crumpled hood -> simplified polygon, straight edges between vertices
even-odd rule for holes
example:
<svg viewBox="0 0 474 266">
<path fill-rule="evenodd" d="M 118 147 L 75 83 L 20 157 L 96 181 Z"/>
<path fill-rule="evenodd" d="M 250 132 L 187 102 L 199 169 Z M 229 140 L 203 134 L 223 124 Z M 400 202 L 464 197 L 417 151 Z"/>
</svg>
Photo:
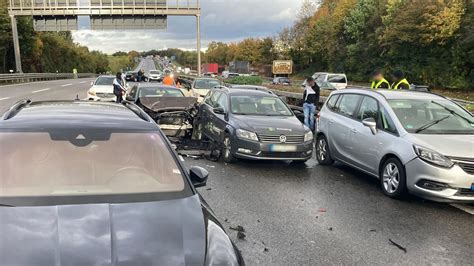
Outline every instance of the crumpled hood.
<svg viewBox="0 0 474 266">
<path fill-rule="evenodd" d="M 474 157 L 474 135 L 441 135 L 419 134 L 408 134 L 408 137 L 412 139 L 412 142 L 416 143 L 422 146 L 429 148 L 446 156 L 451 157 L 459 157 L 470 158 Z"/>
<path fill-rule="evenodd" d="M 240 115 L 236 115 L 236 121 L 241 128 L 255 132 L 258 134 L 276 134 L 299 135 L 304 135 L 305 131 L 304 126 L 296 117 L 292 116 L 256 116 Z"/>
<path fill-rule="evenodd" d="M 0 207 L 0 265 L 141 265 L 203 265 L 205 258 L 206 238 L 204 219 L 198 195 L 183 199 L 157 202 L 117 204 L 96 204 L 32 207 Z"/>
<path fill-rule="evenodd" d="M 95 91 L 97 93 L 113 93 L 113 85 L 93 85 L 90 90 Z"/>
<path fill-rule="evenodd" d="M 197 98 L 191 97 L 140 97 L 139 100 L 142 105 L 151 110 L 157 112 L 167 109 L 185 109 L 190 107 L 197 102 Z"/>
</svg>

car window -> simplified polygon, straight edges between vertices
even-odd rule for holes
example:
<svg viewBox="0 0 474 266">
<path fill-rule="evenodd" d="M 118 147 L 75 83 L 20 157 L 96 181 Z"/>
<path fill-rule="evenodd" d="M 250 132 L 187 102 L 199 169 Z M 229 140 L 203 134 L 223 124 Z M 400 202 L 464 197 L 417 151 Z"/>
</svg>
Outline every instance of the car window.
<svg viewBox="0 0 474 266">
<path fill-rule="evenodd" d="M 60 130 L 47 132 L 0 132 L 0 149 L 8 156 L 0 160 L 0 197 L 36 197 L 67 196 L 76 197 L 110 195 L 124 195 L 148 193 L 174 192 L 181 191 L 186 187 L 183 174 L 167 148 L 166 143 L 158 132 L 129 133 L 119 132 L 84 133 L 85 140 L 78 141 L 75 137 L 64 139 L 64 132 Z"/>
<path fill-rule="evenodd" d="M 328 76 L 328 80 L 326 81 L 333 83 L 347 83 L 347 81 L 345 75 L 344 75 L 333 74 Z"/>
<path fill-rule="evenodd" d="M 224 93 L 219 93 L 220 95 L 215 105 L 216 108 L 219 107 L 223 108 L 226 113 L 228 110 L 228 99 L 226 94 Z"/>
<path fill-rule="evenodd" d="M 339 97 L 339 94 L 335 94 L 337 95 L 333 95 L 328 99 L 327 104 L 328 109 L 333 110 L 334 110 L 336 104 Z"/>
<path fill-rule="evenodd" d="M 113 84 L 115 77 L 99 77 L 95 82 L 94 84 L 97 85 L 113 85 Z"/>
<path fill-rule="evenodd" d="M 378 115 L 378 101 L 371 97 L 365 96 L 363 99 L 358 112 L 357 119 L 362 121 L 363 120 L 368 118 L 372 118 L 376 121 L 377 121 Z"/>
<path fill-rule="evenodd" d="M 341 96 L 342 98 L 338 101 L 338 105 L 337 110 L 340 114 L 351 117 L 353 116 L 359 102 L 359 101 L 362 97 L 362 96 L 354 94 L 345 94 Z"/>
<path fill-rule="evenodd" d="M 397 130 L 395 124 L 391 118 L 390 117 L 385 108 L 382 107 L 379 114 L 377 126 L 378 128 L 391 133 L 397 134 Z"/>
<path fill-rule="evenodd" d="M 195 81 L 194 88 L 197 89 L 211 89 L 215 87 L 220 85 L 220 83 L 218 80 L 210 79 L 198 79 Z"/>
<path fill-rule="evenodd" d="M 221 94 L 221 92 L 217 91 L 214 92 L 209 94 L 209 95 L 205 102 L 213 108 L 215 108 L 217 107 L 217 103 L 218 99 Z"/>
<path fill-rule="evenodd" d="M 292 116 L 293 114 L 289 108 L 283 102 L 280 98 L 272 96 L 259 96 L 255 95 L 253 96 L 231 96 L 231 109 L 232 113 L 240 115 L 277 116 Z"/>
<path fill-rule="evenodd" d="M 133 98 L 135 98 L 137 89 L 137 86 L 136 86 L 132 87 L 132 88 L 128 94 Z"/>
<path fill-rule="evenodd" d="M 213 95 L 217 93 L 216 91 L 209 91 L 204 101 L 205 103 L 211 106 L 213 105 L 211 99 Z"/>
</svg>

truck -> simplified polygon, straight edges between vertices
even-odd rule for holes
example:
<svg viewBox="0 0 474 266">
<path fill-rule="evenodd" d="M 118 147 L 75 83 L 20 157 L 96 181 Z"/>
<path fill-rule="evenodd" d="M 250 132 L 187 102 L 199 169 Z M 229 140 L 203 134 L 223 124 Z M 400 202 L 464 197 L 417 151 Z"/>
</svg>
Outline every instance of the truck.
<svg viewBox="0 0 474 266">
<path fill-rule="evenodd" d="M 280 75 L 288 75 L 292 74 L 293 63 L 292 60 L 277 60 L 273 61 L 273 66 L 272 71 L 275 76 Z"/>
<path fill-rule="evenodd" d="M 210 73 L 211 74 L 218 74 L 218 71 L 219 67 L 217 63 L 206 63 L 201 66 L 201 73 L 206 74 Z"/>
<path fill-rule="evenodd" d="M 249 74 L 250 72 L 250 63 L 247 61 L 233 61 L 229 63 L 229 72 L 230 72 L 241 74 Z"/>
</svg>

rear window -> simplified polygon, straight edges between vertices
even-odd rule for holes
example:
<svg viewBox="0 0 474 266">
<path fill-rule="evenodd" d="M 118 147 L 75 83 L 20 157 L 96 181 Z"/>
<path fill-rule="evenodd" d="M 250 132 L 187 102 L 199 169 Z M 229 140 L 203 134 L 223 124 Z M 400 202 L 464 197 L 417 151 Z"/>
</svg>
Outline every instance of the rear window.
<svg viewBox="0 0 474 266">
<path fill-rule="evenodd" d="M 347 83 L 346 77 L 343 75 L 329 75 L 327 81 L 331 83 Z"/>
<path fill-rule="evenodd" d="M 194 89 L 211 89 L 215 87 L 220 85 L 220 83 L 218 80 L 208 79 L 199 79 L 195 81 Z"/>
<path fill-rule="evenodd" d="M 69 133 L 59 132 L 48 132 L 0 132 L 0 149 L 3 155 L 0 161 L 0 198 L 5 197 L 91 196 L 96 195 L 126 195 L 130 194 L 172 192 L 183 191 L 185 187 L 184 179 L 180 169 L 159 134 L 153 132 L 135 133 L 98 133 L 86 135 L 79 133 L 72 133 L 69 138 L 65 138 Z"/>
<path fill-rule="evenodd" d="M 139 93 L 139 97 L 184 97 L 184 95 L 180 90 L 169 88 L 151 87 L 147 87 L 149 88 L 141 88 Z"/>
</svg>

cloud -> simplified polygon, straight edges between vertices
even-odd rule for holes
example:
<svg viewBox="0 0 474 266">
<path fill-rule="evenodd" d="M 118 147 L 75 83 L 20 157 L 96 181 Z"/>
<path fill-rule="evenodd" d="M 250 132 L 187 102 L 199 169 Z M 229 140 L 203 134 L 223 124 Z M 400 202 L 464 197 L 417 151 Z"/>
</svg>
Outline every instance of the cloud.
<svg viewBox="0 0 474 266">
<path fill-rule="evenodd" d="M 206 48 L 209 42 L 214 41 L 234 42 L 249 37 L 263 37 L 276 35 L 283 28 L 292 24 L 295 19 L 301 0 L 201 0 L 201 26 L 202 46 Z M 173 47 L 185 49 L 196 49 L 196 26 L 194 17 L 168 17 L 168 30 L 138 30 L 116 31 L 93 31 L 85 30 L 73 32 L 74 41 L 87 46 L 91 49 L 98 50 L 108 53 L 119 51 L 161 49 L 168 47 Z"/>
</svg>

